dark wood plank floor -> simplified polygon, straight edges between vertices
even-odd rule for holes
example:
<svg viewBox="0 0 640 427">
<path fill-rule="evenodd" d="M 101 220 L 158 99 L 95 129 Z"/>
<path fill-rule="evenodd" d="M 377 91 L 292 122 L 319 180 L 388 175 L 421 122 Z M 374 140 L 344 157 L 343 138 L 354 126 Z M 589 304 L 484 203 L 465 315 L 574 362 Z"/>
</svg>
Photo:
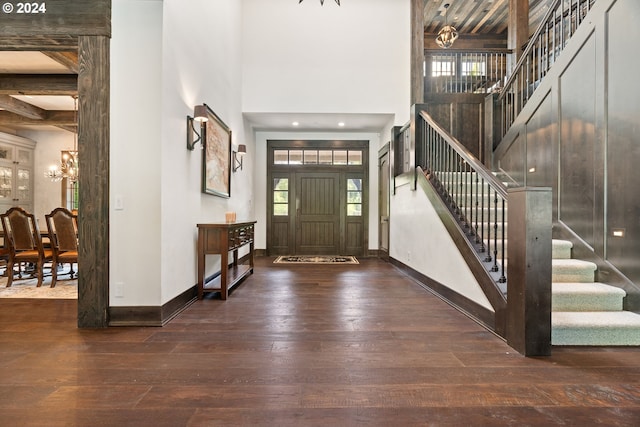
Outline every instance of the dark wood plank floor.
<svg viewBox="0 0 640 427">
<path fill-rule="evenodd" d="M 273 265 L 270 258 L 258 258 L 255 272 L 225 301 L 210 299 L 196 302 L 164 328 L 110 328 L 106 330 L 80 330 L 76 328 L 76 301 L 0 299 L 0 426 L 378 426 L 505 426 L 590 425 L 640 426 L 640 348 L 554 348 L 552 358 L 523 358 L 502 341 L 419 286 L 389 264 L 369 258 L 354 266 Z"/>
</svg>

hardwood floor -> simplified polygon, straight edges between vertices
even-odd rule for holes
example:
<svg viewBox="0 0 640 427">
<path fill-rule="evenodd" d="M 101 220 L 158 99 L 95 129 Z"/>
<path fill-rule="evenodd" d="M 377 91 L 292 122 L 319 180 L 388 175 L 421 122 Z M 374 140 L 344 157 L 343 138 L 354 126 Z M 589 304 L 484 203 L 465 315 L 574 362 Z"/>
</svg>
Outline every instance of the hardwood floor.
<svg viewBox="0 0 640 427">
<path fill-rule="evenodd" d="M 389 264 L 373 259 L 361 259 L 361 264 L 328 266 L 272 264 L 272 258 L 257 258 L 255 272 L 224 301 L 210 298 L 196 302 L 164 328 L 111 328 L 104 330 L 76 329 L 77 301 L 0 299 L 0 425 L 5 426 L 386 426 L 504 426 L 593 425 L 624 426 L 640 425 L 640 348 L 555 348 L 549 358 L 524 358 L 508 347 L 504 342 L 440 300 Z"/>
</svg>

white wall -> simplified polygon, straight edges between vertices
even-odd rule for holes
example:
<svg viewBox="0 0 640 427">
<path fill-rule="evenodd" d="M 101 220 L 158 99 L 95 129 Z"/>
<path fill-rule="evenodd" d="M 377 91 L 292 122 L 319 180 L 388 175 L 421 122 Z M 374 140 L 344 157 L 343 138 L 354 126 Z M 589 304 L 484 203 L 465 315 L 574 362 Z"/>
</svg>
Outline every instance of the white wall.
<svg viewBox="0 0 640 427">
<path fill-rule="evenodd" d="M 244 136 L 244 124 L 240 107 L 241 95 L 241 2 L 234 0 L 164 0 L 164 6 L 162 79 L 163 115 L 162 133 L 163 155 L 161 161 L 162 169 L 168 172 L 161 175 L 162 207 L 162 285 L 163 301 L 167 301 L 197 282 L 196 253 L 197 223 L 224 222 L 226 211 L 236 211 L 238 220 L 253 218 L 250 202 L 252 195 L 251 168 L 248 164 L 240 171 L 231 174 L 231 198 L 227 199 L 201 193 L 202 150 L 200 143 L 192 153 L 185 148 L 185 119 L 187 114 L 192 115 L 194 105 L 205 103 L 232 129 L 232 144 L 248 144 L 247 151 L 251 153 L 253 148 Z M 207 275 L 218 269 L 217 257 L 207 260 Z"/>
<path fill-rule="evenodd" d="M 240 171 L 231 177 L 231 199 L 201 194 L 201 152 L 199 144 L 193 152 L 186 149 L 186 117 L 196 104 L 208 103 L 232 130 L 235 143 L 244 142 L 244 127 L 240 107 L 240 21 L 241 3 L 236 0 L 147 1 L 139 0 L 114 0 L 112 4 L 111 81 L 111 127 L 110 306 L 159 306 L 196 284 L 196 223 L 224 221 L 224 212 L 235 209 L 239 219 L 250 217 L 251 179 L 247 171 Z M 123 200 L 124 210 L 115 210 L 115 198 Z M 218 266 L 210 262 L 206 273 L 211 274 Z M 118 287 L 124 290 L 123 296 L 115 296 Z"/>
<path fill-rule="evenodd" d="M 317 0 L 309 0 L 301 4 L 290 0 L 244 0 L 242 54 L 242 107 L 244 112 L 273 113 L 379 113 L 392 114 L 396 124 L 404 124 L 410 116 L 410 5 L 408 0 L 351 0 L 343 2 L 340 7 L 328 0 L 323 7 Z M 378 232 L 377 151 L 389 140 L 391 124 L 373 133 L 345 133 L 259 132 L 251 136 L 255 139 L 255 200 L 257 248 L 266 249 L 266 198 L 265 191 L 266 169 L 266 139 L 370 139 L 370 157 L 369 249 L 378 249 Z"/>
<path fill-rule="evenodd" d="M 390 256 L 482 306 L 493 311 L 493 309 L 437 214 L 427 197 L 422 190 L 411 191 L 409 184 L 396 188 L 396 195 L 392 196 L 390 222 Z"/>
<path fill-rule="evenodd" d="M 318 0 L 308 0 L 300 4 L 294 0 L 244 0 L 243 33 L 243 111 L 248 112 L 373 113 L 396 113 L 400 123 L 408 120 L 410 103 L 410 0 L 347 0 L 340 6 L 329 0 L 322 7 Z"/>
<path fill-rule="evenodd" d="M 160 226 L 160 161 L 163 148 L 161 138 L 161 117 L 162 1 L 114 0 L 112 4 L 110 150 L 110 306 L 156 306 L 161 304 L 160 245 L 162 234 Z M 115 198 L 122 199 L 123 210 L 115 210 Z M 116 287 L 123 287 L 123 297 L 115 297 Z"/>
</svg>

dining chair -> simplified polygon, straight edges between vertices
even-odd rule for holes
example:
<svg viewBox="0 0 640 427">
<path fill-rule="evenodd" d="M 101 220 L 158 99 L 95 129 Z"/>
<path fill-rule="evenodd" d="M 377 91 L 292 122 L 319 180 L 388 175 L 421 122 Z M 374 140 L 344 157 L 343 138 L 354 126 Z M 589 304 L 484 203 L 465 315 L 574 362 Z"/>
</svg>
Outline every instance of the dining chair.
<svg viewBox="0 0 640 427">
<path fill-rule="evenodd" d="M 58 274 L 57 269 L 59 264 L 70 263 L 70 268 L 69 275 L 72 280 L 75 274 L 73 267 L 78 261 L 77 216 L 67 209 L 61 207 L 55 209 L 45 216 L 52 252 L 52 274 L 51 287 L 55 287 Z"/>
<path fill-rule="evenodd" d="M 22 263 L 33 263 L 35 267 L 35 274 L 37 274 L 37 285 L 39 288 L 42 284 L 44 275 L 44 263 L 52 259 L 52 251 L 43 247 L 39 229 L 34 215 L 27 212 L 23 209 L 19 207 L 12 207 L 0 216 L 4 233 L 5 246 L 8 250 L 7 271 L 7 287 L 11 287 L 15 275 L 14 266 L 18 264 L 18 278 L 22 280 L 22 271 L 21 267 Z"/>
</svg>

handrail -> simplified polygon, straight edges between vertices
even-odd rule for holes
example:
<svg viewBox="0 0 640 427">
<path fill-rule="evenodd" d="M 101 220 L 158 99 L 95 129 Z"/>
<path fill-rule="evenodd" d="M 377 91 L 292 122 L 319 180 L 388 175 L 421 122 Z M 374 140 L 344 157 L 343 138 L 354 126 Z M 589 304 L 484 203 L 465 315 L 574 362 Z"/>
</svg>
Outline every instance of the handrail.
<svg viewBox="0 0 640 427">
<path fill-rule="evenodd" d="M 420 115 L 452 148 L 484 179 L 491 184 L 502 198 L 507 198 L 507 188 L 501 181 L 497 179 L 489 169 L 447 131 L 434 120 L 429 114 L 421 110 Z"/>
<path fill-rule="evenodd" d="M 540 36 L 544 28 L 547 26 L 550 16 L 555 14 L 555 11 L 558 5 L 562 0 L 555 0 L 555 3 L 550 7 L 548 9 L 533 35 L 530 37 L 529 42 L 523 51 L 519 59 L 514 67 L 514 71 L 521 68 L 524 62 L 533 49 L 537 40 Z M 499 102 L 503 98 L 507 88 L 512 85 L 517 73 L 513 71 L 509 76 L 504 86 L 505 90 L 501 91 L 498 97 Z"/>
<path fill-rule="evenodd" d="M 597 0 L 555 0 L 531 38 L 504 86 L 497 99 L 502 105 L 501 111 L 502 119 L 501 136 L 505 135 L 517 116 L 521 111 L 553 64 L 588 13 Z"/>
</svg>

